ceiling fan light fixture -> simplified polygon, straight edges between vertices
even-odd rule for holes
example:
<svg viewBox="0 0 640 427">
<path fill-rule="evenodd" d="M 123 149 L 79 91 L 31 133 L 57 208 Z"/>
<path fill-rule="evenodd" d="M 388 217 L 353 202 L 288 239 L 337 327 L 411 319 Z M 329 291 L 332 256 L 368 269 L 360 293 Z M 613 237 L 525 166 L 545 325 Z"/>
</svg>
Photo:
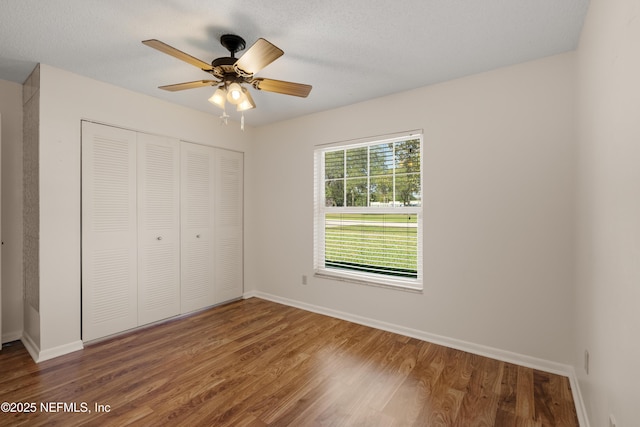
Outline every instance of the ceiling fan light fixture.
<svg viewBox="0 0 640 427">
<path fill-rule="evenodd" d="M 242 88 L 240 84 L 234 82 L 228 86 L 227 95 L 227 101 L 235 105 L 242 103 L 246 98 L 243 92 Z"/>
<path fill-rule="evenodd" d="M 208 100 L 208 101 L 222 109 L 226 108 L 225 107 L 226 100 L 227 96 L 227 93 L 225 89 L 221 87 L 218 87 L 214 93 Z"/>
<path fill-rule="evenodd" d="M 234 56 L 237 52 L 245 49 L 246 43 L 242 37 L 231 34 L 225 34 L 220 38 L 220 42 L 229 52 L 230 56 L 217 58 L 208 63 L 186 53 L 156 39 L 143 40 L 143 44 L 198 68 L 212 75 L 214 79 L 200 80 L 162 86 L 158 88 L 172 92 L 204 87 L 218 86 L 208 101 L 222 109 L 224 113 L 220 117 L 222 123 L 226 124 L 229 118 L 225 109 L 227 102 L 236 106 L 236 110 L 241 113 L 241 127 L 244 131 L 244 111 L 256 108 L 256 104 L 244 84 L 251 85 L 257 90 L 301 97 L 307 97 L 312 87 L 308 85 L 278 80 L 254 77 L 255 74 L 283 55 L 282 50 L 263 38 L 258 39 L 239 59 Z"/>
<path fill-rule="evenodd" d="M 237 105 L 237 111 L 244 111 L 252 109 L 256 107 L 255 103 L 252 98 L 249 92 L 246 88 L 243 87 L 242 89 L 244 97 L 243 101 Z"/>
</svg>

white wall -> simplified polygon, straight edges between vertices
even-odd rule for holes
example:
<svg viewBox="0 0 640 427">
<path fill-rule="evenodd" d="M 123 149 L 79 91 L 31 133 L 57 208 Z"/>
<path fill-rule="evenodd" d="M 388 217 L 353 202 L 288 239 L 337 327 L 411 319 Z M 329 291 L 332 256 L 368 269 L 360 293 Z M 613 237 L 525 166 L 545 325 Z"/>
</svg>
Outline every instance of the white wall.
<svg viewBox="0 0 640 427">
<path fill-rule="evenodd" d="M 2 294 L 2 342 L 19 339 L 23 330 L 22 293 L 23 274 L 22 251 L 22 117 L 22 85 L 11 82 L 0 80 L 0 113 L 2 117 L 1 189 L 2 203 L 2 258 L 1 278 Z"/>
<path fill-rule="evenodd" d="M 40 291 L 40 349 L 42 357 L 51 357 L 76 345 L 80 339 L 80 240 L 80 151 L 81 119 L 88 119 L 140 131 L 175 137 L 186 140 L 245 152 L 253 133 L 251 127 L 242 133 L 237 122 L 221 127 L 213 106 L 211 115 L 189 109 L 73 74 L 47 65 L 42 64 L 40 70 Z"/>
<path fill-rule="evenodd" d="M 637 388 L 640 383 L 640 228 L 640 3 L 636 0 L 592 0 L 583 31 L 578 52 L 579 80 L 579 139 L 578 260 L 576 292 L 577 314 L 577 334 L 574 359 L 592 426 L 608 426 L 608 415 L 613 413 L 619 427 L 637 425 L 640 419 L 640 393 Z M 590 353 L 590 373 L 583 371 L 583 355 L 586 348 Z"/>
<path fill-rule="evenodd" d="M 564 54 L 259 128 L 247 170 L 247 258 L 246 287 L 273 295 L 473 343 L 566 364 L 572 360 L 573 304 L 573 250 L 574 122 L 574 55 Z M 313 278 L 313 153 L 314 145 L 407 130 L 424 128 L 424 293 L 419 294 Z M 300 285 L 302 274 L 310 276 L 309 286 Z"/>
</svg>

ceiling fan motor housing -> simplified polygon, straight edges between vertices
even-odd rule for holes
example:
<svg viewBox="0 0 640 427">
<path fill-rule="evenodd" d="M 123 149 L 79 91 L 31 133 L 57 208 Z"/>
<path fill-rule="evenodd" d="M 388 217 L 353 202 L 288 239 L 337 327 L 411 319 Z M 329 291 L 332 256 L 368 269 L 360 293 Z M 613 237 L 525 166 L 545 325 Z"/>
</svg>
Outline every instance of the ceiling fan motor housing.
<svg viewBox="0 0 640 427">
<path fill-rule="evenodd" d="M 246 45 L 245 40 L 241 37 L 236 35 L 230 34 L 225 34 L 221 36 L 220 41 L 221 45 L 227 49 L 231 53 L 231 58 L 235 58 L 235 53 L 244 49 L 245 49 Z"/>
<path fill-rule="evenodd" d="M 214 75 L 223 80 L 228 84 L 234 82 L 242 83 L 246 81 L 243 77 L 238 76 L 234 68 L 237 58 L 235 58 L 235 53 L 244 49 L 246 46 L 245 40 L 241 37 L 233 34 L 225 34 L 220 37 L 220 44 L 230 52 L 230 57 L 222 57 L 214 59 L 211 64 L 213 68 L 210 72 Z"/>
<path fill-rule="evenodd" d="M 244 76 L 238 75 L 235 70 L 234 65 L 237 60 L 236 58 L 228 57 L 223 57 L 212 60 L 212 70 L 208 71 L 209 72 L 220 79 L 229 84 L 233 82 L 243 83 L 251 81 L 251 79 Z"/>
</svg>

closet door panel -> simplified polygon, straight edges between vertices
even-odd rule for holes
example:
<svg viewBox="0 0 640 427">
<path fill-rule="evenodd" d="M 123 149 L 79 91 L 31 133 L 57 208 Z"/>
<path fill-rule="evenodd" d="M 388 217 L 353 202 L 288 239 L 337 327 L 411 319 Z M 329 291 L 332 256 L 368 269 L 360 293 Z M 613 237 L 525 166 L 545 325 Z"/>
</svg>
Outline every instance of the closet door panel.
<svg viewBox="0 0 640 427">
<path fill-rule="evenodd" d="M 132 328 L 137 326 L 137 258 L 136 183 L 136 133 L 113 127 L 83 122 L 82 127 L 82 340 L 88 341 Z"/>
<path fill-rule="evenodd" d="M 138 158 L 137 167 L 138 189 L 138 324 L 142 325 L 180 314 L 180 241 L 179 140 L 144 134 L 138 134 Z"/>
<path fill-rule="evenodd" d="M 183 142 L 181 146 L 181 280 L 181 312 L 184 313 L 203 308 L 214 304 L 214 249 L 213 245 L 215 237 L 214 232 L 214 148 Z"/>
<path fill-rule="evenodd" d="M 216 149 L 216 193 L 214 219 L 215 223 L 215 297 L 216 303 L 222 302 L 242 297 L 243 292 L 243 153 L 228 150 Z"/>
</svg>

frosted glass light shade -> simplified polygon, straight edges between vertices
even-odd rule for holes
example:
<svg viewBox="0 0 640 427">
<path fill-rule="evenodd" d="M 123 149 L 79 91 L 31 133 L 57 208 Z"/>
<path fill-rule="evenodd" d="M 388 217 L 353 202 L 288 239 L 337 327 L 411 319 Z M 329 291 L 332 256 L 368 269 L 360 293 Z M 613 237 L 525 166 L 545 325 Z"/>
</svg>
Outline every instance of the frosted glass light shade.
<svg viewBox="0 0 640 427">
<path fill-rule="evenodd" d="M 219 87 L 214 93 L 208 100 L 208 101 L 224 110 L 226 99 L 227 94 L 224 88 Z"/>
<path fill-rule="evenodd" d="M 238 83 L 233 83 L 228 86 L 227 97 L 227 101 L 235 105 L 237 105 L 244 101 L 245 97 L 243 93 L 242 88 Z"/>
<path fill-rule="evenodd" d="M 244 111 L 255 108 L 256 106 L 249 92 L 246 88 L 242 88 L 244 99 L 242 102 L 237 105 L 237 111 Z"/>
</svg>

